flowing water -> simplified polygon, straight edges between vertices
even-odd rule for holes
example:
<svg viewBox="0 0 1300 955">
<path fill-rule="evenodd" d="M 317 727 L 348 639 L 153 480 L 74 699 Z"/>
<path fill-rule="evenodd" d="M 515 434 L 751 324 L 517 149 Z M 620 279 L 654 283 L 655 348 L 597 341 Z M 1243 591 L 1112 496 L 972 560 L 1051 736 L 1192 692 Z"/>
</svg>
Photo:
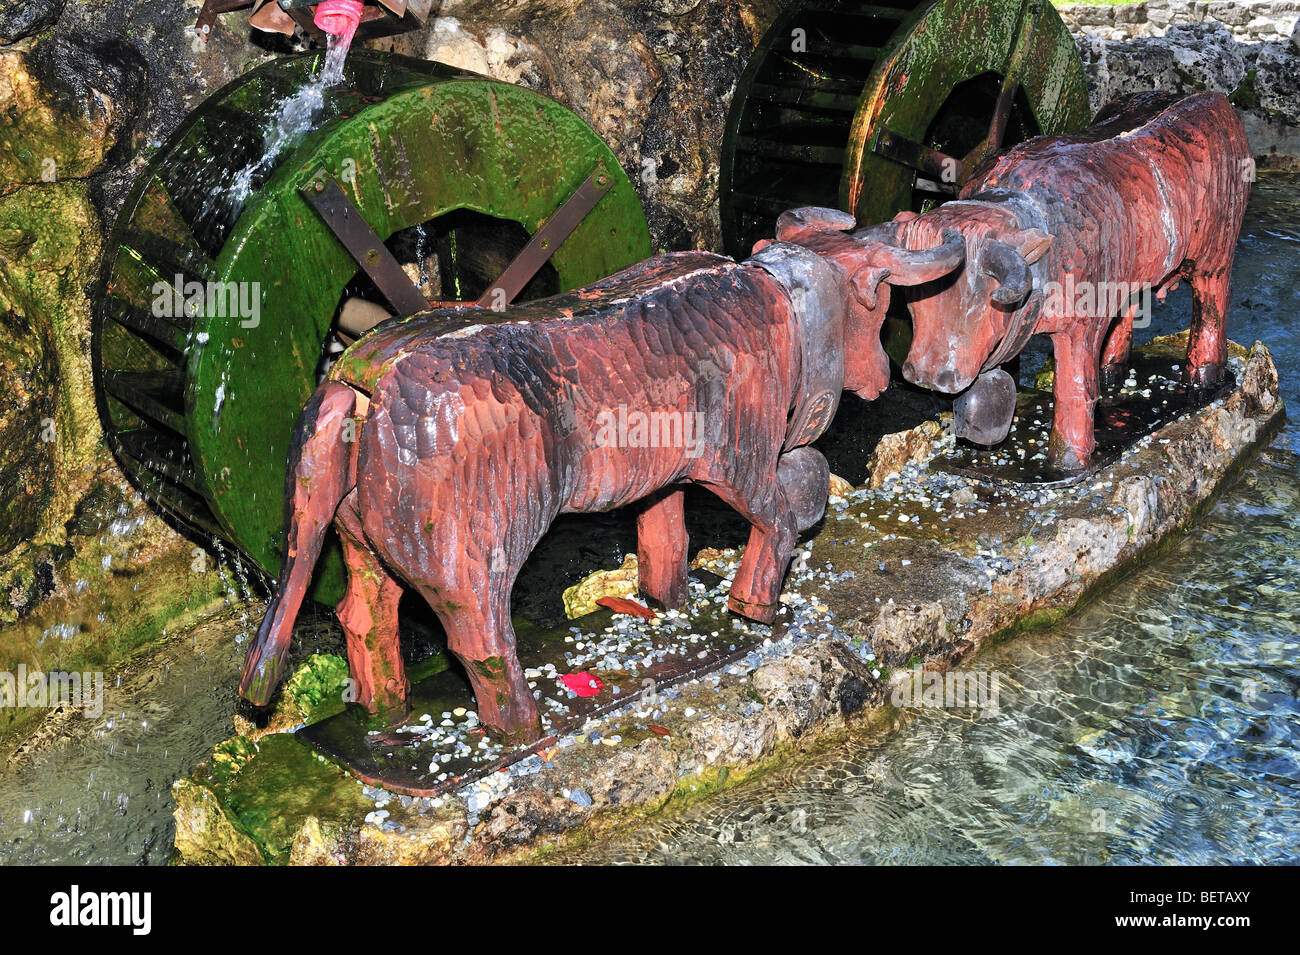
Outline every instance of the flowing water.
<svg viewBox="0 0 1300 955">
<path fill-rule="evenodd" d="M 591 861 L 707 862 L 1137 862 L 1217 862 L 1294 860 L 1289 840 L 1300 819 L 1297 779 L 1300 569 L 1300 431 L 1287 428 L 1187 540 L 1058 628 L 1019 637 L 967 664 L 1002 675 L 997 713 L 928 709 L 899 711 L 900 730 L 885 737 L 862 732 L 817 760 L 794 763 L 665 824 L 589 850 Z M 231 609 L 116 680 L 111 676 L 104 714 L 26 764 L 0 770 L 0 863 L 159 864 L 168 860 L 173 836 L 171 785 L 232 732 L 235 684 L 250 623 L 247 584 L 237 567 L 230 572 Z M 1238 340 L 1270 343 L 1291 407 L 1300 407 L 1300 349 L 1290 329 L 1300 310 L 1300 177 L 1267 177 L 1258 182 L 1239 249 L 1231 333 Z M 1190 305 L 1182 290 L 1157 312 L 1157 332 L 1184 326 Z"/>
<path fill-rule="evenodd" d="M 341 82 L 344 77 L 343 69 L 353 36 L 349 34 L 344 36 L 328 36 L 326 57 L 320 72 L 281 102 L 272 117 L 264 134 L 263 152 L 259 158 L 237 173 L 228 190 L 236 203 L 242 203 L 247 198 L 255 183 L 270 169 L 283 151 L 297 143 L 304 134 L 314 129 L 324 106 L 325 91 Z"/>
<path fill-rule="evenodd" d="M 916 707 L 897 711 L 897 731 L 863 730 L 821 755 L 782 767 L 656 827 L 596 846 L 566 862 L 720 863 L 930 863 L 1208 864 L 1297 862 L 1300 853 L 1300 576 L 1300 427 L 1299 423 L 1286 428 L 1185 540 L 1058 627 L 1020 636 L 965 663 L 964 669 L 999 675 L 998 707 L 992 710 Z M 1243 344 L 1262 339 L 1271 347 L 1289 407 L 1300 408 L 1300 345 L 1293 330 L 1300 313 L 1300 177 L 1262 175 L 1253 194 L 1236 261 L 1230 335 Z M 1157 310 L 1149 335 L 1185 327 L 1191 299 L 1183 289 Z"/>
</svg>

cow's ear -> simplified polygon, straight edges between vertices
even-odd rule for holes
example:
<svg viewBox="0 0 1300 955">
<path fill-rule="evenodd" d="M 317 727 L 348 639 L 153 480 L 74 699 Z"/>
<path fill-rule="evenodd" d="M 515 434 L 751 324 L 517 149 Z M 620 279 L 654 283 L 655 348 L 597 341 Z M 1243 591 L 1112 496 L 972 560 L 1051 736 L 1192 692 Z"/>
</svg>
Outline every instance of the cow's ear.
<svg viewBox="0 0 1300 955">
<path fill-rule="evenodd" d="M 789 241 L 809 232 L 844 231 L 853 228 L 857 222 L 853 216 L 840 210 L 824 207 L 799 207 L 783 212 L 778 218 L 776 225 L 776 238 L 780 241 Z"/>
<path fill-rule="evenodd" d="M 878 291 L 880 284 L 891 274 L 888 268 L 867 265 L 860 268 L 851 276 L 850 283 L 855 297 L 869 310 L 875 311 L 879 303 Z"/>
<path fill-rule="evenodd" d="M 1007 242 L 1019 251 L 1026 264 L 1032 264 L 1039 260 L 1050 248 L 1053 242 L 1053 237 L 1042 230 L 1035 228 L 1031 228 L 1017 231 L 1006 238 Z"/>
</svg>

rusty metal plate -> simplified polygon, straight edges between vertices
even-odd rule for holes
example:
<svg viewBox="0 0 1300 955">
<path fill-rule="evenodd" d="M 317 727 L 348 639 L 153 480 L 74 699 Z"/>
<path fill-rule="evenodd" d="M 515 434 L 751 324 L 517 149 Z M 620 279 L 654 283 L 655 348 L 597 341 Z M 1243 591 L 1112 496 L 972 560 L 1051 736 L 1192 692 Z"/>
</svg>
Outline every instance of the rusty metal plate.
<svg viewBox="0 0 1300 955">
<path fill-rule="evenodd" d="M 426 310 L 430 304 L 402 268 L 399 262 L 330 175 L 323 168 L 300 192 L 393 307 L 398 316 L 404 317 Z"/>
</svg>

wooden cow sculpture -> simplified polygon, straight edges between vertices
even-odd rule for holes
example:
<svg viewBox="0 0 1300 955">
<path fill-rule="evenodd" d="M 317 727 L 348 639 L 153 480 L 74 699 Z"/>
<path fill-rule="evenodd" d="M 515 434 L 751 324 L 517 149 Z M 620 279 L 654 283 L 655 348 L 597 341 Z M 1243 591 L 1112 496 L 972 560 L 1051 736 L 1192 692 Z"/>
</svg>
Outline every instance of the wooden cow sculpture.
<svg viewBox="0 0 1300 955">
<path fill-rule="evenodd" d="M 465 665 L 482 723 L 517 739 L 539 732 L 539 714 L 515 653 L 509 601 L 517 572 L 556 516 L 647 502 L 638 519 L 639 574 L 643 594 L 670 607 L 685 603 L 687 551 L 681 484 L 705 485 L 752 523 L 751 537 L 729 593 L 729 608 L 758 621 L 772 621 L 797 534 L 820 519 L 828 491 L 828 466 L 811 443 L 829 423 L 844 387 L 872 399 L 889 383 L 877 319 L 850 292 L 859 265 L 776 242 L 744 264 L 702 252 L 655 257 L 585 289 L 505 310 L 441 309 L 379 328 L 349 348 L 308 403 L 295 431 L 286 490 L 286 552 L 275 596 L 247 658 L 239 692 L 256 704 L 266 704 L 278 680 L 296 615 L 330 523 L 339 530 L 349 571 L 348 591 L 338 608 L 360 701 L 372 711 L 404 716 L 408 687 L 398 641 L 397 606 L 403 582 L 418 591 L 444 623 L 451 652 Z M 946 246 L 918 253 L 880 246 L 871 268 L 889 267 L 898 282 L 959 268 L 964 249 L 956 236 Z"/>
<path fill-rule="evenodd" d="M 1085 467 L 1094 448 L 1093 415 L 1100 392 L 1100 374 L 1120 369 L 1129 356 L 1135 311 L 1154 293 L 1160 297 L 1184 277 L 1195 292 L 1186 375 L 1194 386 L 1208 389 L 1220 381 L 1226 360 L 1225 320 L 1234 250 L 1254 170 L 1243 124 L 1225 96 L 1206 93 L 1184 97 L 1152 92 L 1121 98 L 1102 110 L 1091 128 L 1074 135 L 1036 138 L 1014 147 L 966 184 L 959 198 L 921 215 L 904 213 L 872 236 L 908 248 L 926 248 L 956 229 L 967 244 L 964 270 L 902 291 L 913 318 L 913 341 L 902 373 L 911 382 L 946 393 L 967 393 L 959 400 L 979 403 L 998 393 L 997 366 L 1018 354 L 1033 333 L 1050 335 L 1055 357 L 1055 417 L 1048 451 L 1054 463 L 1069 470 Z M 1005 416 L 1001 427 L 981 428 L 1004 437 L 1014 409 L 1014 385 L 990 402 Z M 844 243 L 813 230 L 794 240 L 815 248 L 821 243 Z M 866 248 L 858 261 L 868 265 L 876 252 Z"/>
</svg>

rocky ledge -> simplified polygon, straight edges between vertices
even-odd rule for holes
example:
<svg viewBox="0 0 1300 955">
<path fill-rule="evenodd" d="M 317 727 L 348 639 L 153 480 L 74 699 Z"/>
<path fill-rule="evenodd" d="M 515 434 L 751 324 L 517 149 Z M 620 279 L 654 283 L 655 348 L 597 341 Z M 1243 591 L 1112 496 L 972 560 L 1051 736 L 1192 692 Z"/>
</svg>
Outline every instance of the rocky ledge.
<svg viewBox="0 0 1300 955">
<path fill-rule="evenodd" d="M 650 691 L 510 767 L 439 798 L 411 798 L 364 785 L 302 743 L 291 729 L 311 721 L 329 663 L 294 677 L 288 713 L 219 745 L 208 763 L 174 785 L 177 863 L 419 864 L 542 861 L 555 851 L 677 808 L 877 714 L 917 666 L 942 672 L 1002 635 L 1057 619 L 1088 595 L 1178 536 L 1283 420 L 1277 377 L 1268 349 L 1258 342 L 1249 352 L 1233 345 L 1234 388 L 1219 399 L 1156 430 L 1112 463 L 1073 485 L 1027 488 L 974 483 L 939 466 L 952 443 L 937 421 L 891 437 L 878 448 L 870 481 L 861 488 L 835 485 L 826 519 L 798 552 L 783 600 L 787 609 L 756 650 L 720 671 L 670 690 Z M 603 633 L 579 634 L 576 645 L 615 639 L 636 621 L 618 617 Z M 696 559 L 726 576 L 739 554 L 713 551 Z M 1186 345 L 1178 335 L 1148 347 L 1170 353 Z M 721 597 L 726 579 L 704 600 Z"/>
</svg>

